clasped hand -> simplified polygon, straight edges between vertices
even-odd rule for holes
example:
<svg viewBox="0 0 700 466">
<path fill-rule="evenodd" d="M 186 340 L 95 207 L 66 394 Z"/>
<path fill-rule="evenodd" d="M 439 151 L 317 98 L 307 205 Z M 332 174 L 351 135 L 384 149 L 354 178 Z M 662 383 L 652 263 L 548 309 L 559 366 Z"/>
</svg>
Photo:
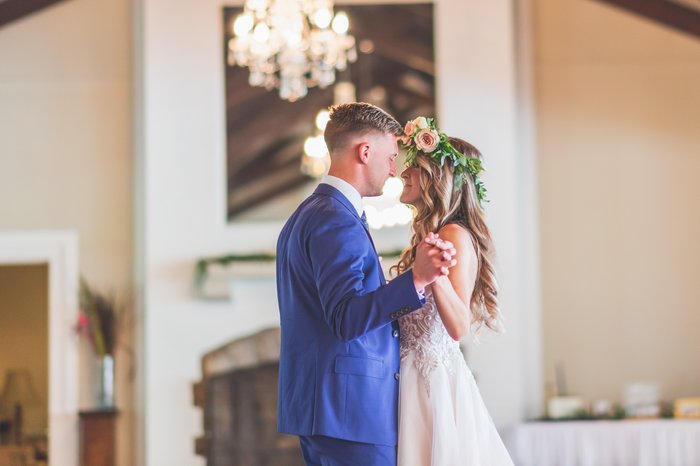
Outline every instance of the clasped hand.
<svg viewBox="0 0 700 466">
<path fill-rule="evenodd" d="M 419 289 L 424 288 L 442 276 L 449 275 L 449 268 L 455 265 L 457 261 L 454 257 L 457 252 L 453 244 L 449 241 L 441 239 L 438 234 L 431 232 L 420 242 L 416 249 L 416 254 L 413 266 L 413 272 L 415 285 Z"/>
</svg>

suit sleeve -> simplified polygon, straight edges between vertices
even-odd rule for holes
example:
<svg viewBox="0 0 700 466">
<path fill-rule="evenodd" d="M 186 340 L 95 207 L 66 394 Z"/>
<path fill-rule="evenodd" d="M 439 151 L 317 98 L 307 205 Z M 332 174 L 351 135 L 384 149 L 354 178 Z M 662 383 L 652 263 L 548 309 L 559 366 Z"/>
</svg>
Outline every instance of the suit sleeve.
<svg viewBox="0 0 700 466">
<path fill-rule="evenodd" d="M 314 228 L 309 238 L 309 251 L 313 272 L 325 319 L 335 336 L 344 341 L 353 340 L 371 331 L 386 325 L 396 318 L 420 307 L 422 304 L 414 286 L 412 270 L 407 271 L 389 283 L 378 288 L 368 289 L 365 284 L 365 276 L 363 270 L 363 262 L 368 254 L 374 254 L 371 243 L 362 226 L 351 216 L 337 217 Z"/>
</svg>

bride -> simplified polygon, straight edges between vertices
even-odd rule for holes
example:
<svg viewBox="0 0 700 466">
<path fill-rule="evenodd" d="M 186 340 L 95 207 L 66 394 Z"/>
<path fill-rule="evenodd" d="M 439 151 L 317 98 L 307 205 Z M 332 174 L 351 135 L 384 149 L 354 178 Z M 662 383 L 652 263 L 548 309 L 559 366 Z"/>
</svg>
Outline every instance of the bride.
<svg viewBox="0 0 700 466">
<path fill-rule="evenodd" d="M 457 264 L 426 290 L 425 305 L 420 309 L 401 318 L 399 322 L 401 335 L 401 372 L 399 398 L 398 466 L 497 466 L 513 464 L 484 405 L 473 377 L 459 349 L 459 341 L 471 330 L 478 332 L 481 328 L 500 331 L 500 317 L 497 298 L 497 289 L 491 257 L 493 246 L 482 208 L 486 191 L 478 175 L 482 170 L 480 152 L 466 141 L 440 133 L 432 118 L 420 117 L 406 124 L 402 141 L 407 149 L 406 168 L 401 175 L 404 185 L 401 202 L 414 206 L 417 212 L 412 226 L 413 234 L 410 247 L 404 251 L 396 268 L 398 274 L 410 268 L 415 257 L 416 244 L 436 230 L 440 239 L 452 242 L 457 250 Z"/>
</svg>

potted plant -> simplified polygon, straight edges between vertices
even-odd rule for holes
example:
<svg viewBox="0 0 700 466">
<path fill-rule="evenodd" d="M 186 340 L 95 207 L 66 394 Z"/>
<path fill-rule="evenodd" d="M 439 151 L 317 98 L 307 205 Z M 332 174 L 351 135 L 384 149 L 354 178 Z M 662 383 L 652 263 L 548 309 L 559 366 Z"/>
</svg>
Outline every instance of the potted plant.
<svg viewBox="0 0 700 466">
<path fill-rule="evenodd" d="M 105 294 L 97 291 L 90 287 L 85 279 L 81 277 L 79 294 L 80 312 L 76 332 L 88 340 L 98 360 L 99 371 L 98 376 L 98 408 L 103 409 L 111 409 L 115 408 L 114 377 L 115 371 L 114 360 L 119 334 L 119 329 L 123 322 L 126 308 L 125 304 L 117 300 L 114 294 Z"/>
</svg>

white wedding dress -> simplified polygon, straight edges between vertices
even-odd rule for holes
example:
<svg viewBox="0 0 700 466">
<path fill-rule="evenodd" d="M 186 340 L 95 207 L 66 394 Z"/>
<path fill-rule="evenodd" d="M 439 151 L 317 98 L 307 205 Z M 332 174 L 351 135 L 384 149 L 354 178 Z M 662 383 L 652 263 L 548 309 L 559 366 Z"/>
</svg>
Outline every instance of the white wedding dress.
<svg viewBox="0 0 700 466">
<path fill-rule="evenodd" d="M 432 294 L 428 293 L 424 307 L 401 318 L 399 322 L 401 335 L 401 370 L 399 400 L 398 466 L 512 466 L 513 462 L 503 444 L 481 397 L 472 374 L 465 362 L 458 343 L 449 336 L 439 316 Z"/>
</svg>

